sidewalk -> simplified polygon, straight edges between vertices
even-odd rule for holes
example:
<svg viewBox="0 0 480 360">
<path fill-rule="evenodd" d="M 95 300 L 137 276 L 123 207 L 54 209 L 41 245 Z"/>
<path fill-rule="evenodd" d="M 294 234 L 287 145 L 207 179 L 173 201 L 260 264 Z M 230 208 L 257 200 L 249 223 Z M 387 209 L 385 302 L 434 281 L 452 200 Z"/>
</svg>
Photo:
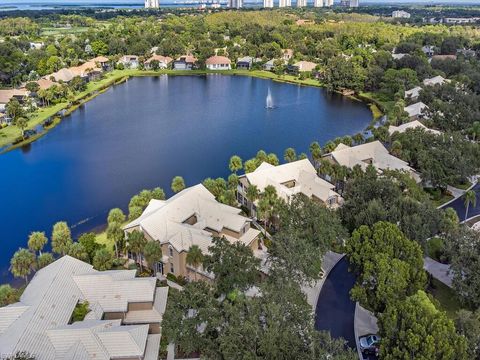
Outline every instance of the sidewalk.
<svg viewBox="0 0 480 360">
<path fill-rule="evenodd" d="M 356 344 L 358 355 L 360 360 L 363 360 L 363 356 L 360 349 L 359 342 L 359 337 L 370 334 L 377 334 L 379 330 L 377 323 L 377 318 L 369 311 L 364 308 L 357 302 L 356 305 L 355 312 L 354 329 Z"/>
<path fill-rule="evenodd" d="M 341 258 L 343 258 L 344 254 L 340 254 L 330 251 L 328 251 L 324 256 L 322 263 L 323 275 L 321 279 L 316 282 L 313 286 L 301 286 L 302 291 L 306 294 L 308 303 L 311 305 L 313 311 L 315 312 L 316 307 L 319 295 L 324 282 L 327 277 L 329 273 Z"/>
<path fill-rule="evenodd" d="M 450 269 L 449 265 L 440 263 L 428 257 L 424 257 L 424 269 L 435 278 L 443 283 L 452 289 L 452 280 L 453 276 L 449 272 Z"/>
</svg>

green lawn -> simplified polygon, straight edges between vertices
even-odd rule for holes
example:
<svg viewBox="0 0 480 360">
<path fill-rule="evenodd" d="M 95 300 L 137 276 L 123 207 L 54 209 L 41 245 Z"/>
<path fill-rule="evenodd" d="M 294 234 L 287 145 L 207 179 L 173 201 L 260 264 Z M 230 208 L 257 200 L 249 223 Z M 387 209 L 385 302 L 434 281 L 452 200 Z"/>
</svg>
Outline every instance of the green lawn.
<svg viewBox="0 0 480 360">
<path fill-rule="evenodd" d="M 436 279 L 432 277 L 432 286 L 428 287 L 428 292 L 439 302 L 441 310 L 444 310 L 451 319 L 455 318 L 456 312 L 461 309 L 461 305 L 459 300 L 455 291 Z"/>
<path fill-rule="evenodd" d="M 96 238 L 96 242 L 102 245 L 105 245 L 107 249 L 112 249 L 114 248 L 114 244 L 113 241 L 107 238 L 106 231 L 105 231 L 98 234 L 97 234 Z"/>
<path fill-rule="evenodd" d="M 471 186 L 472 186 L 472 182 L 471 184 L 468 180 L 465 184 L 459 184 L 461 183 L 455 184 L 452 185 L 452 186 L 459 189 L 466 190 Z"/>
</svg>

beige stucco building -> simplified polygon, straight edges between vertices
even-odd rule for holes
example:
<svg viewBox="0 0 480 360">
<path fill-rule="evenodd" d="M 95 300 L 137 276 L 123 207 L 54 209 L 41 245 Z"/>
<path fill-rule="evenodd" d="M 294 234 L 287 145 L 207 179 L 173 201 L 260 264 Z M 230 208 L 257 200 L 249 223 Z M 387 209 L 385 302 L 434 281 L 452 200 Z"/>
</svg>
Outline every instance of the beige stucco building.
<svg viewBox="0 0 480 360">
<path fill-rule="evenodd" d="M 203 272 L 201 265 L 198 270 L 188 265 L 186 259 L 188 251 L 192 245 L 196 245 L 202 250 L 203 254 L 208 254 L 208 249 L 212 244 L 213 237 L 224 237 L 232 243 L 240 242 L 255 251 L 262 247 L 259 237 L 260 231 L 251 227 L 251 220 L 241 215 L 241 210 L 218 202 L 213 195 L 203 185 L 199 184 L 184 190 L 167 200 L 152 200 L 141 216 L 124 227 L 126 233 L 136 230 L 142 231 L 148 241 L 159 241 L 162 246 L 163 257 L 160 266 L 160 270 L 164 275 L 171 273 L 176 276 L 183 276 L 191 279 L 204 277 L 211 280 L 213 275 Z"/>
</svg>

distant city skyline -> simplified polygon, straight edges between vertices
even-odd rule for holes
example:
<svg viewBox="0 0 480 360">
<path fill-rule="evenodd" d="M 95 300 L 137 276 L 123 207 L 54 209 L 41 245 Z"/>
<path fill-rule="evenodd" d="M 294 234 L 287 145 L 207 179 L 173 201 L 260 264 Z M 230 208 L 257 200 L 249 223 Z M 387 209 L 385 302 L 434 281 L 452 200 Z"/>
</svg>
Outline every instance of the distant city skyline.
<svg viewBox="0 0 480 360">
<path fill-rule="evenodd" d="M 65 4 L 103 4 L 101 3 L 110 4 L 143 4 L 145 0 L 3 0 L 0 5 L 19 4 L 54 4 L 58 3 Z M 394 4 L 398 5 L 411 4 L 466 4 L 464 5 L 480 4 L 480 0 L 361 0 L 359 4 L 387 4 L 391 5 Z M 245 3 L 257 2 L 260 0 L 245 0 Z M 341 0 L 334 0 L 337 5 Z M 173 0 L 166 0 L 163 2 L 173 2 Z"/>
</svg>

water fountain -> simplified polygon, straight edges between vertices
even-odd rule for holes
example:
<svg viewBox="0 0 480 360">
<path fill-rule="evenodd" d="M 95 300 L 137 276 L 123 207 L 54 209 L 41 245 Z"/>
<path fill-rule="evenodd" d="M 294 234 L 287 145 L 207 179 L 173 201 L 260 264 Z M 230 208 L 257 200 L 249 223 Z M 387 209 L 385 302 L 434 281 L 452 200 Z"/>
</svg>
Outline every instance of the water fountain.
<svg viewBox="0 0 480 360">
<path fill-rule="evenodd" d="M 272 109 L 274 108 L 273 99 L 271 93 L 270 88 L 268 88 L 268 93 L 266 99 L 266 109 Z"/>
</svg>

